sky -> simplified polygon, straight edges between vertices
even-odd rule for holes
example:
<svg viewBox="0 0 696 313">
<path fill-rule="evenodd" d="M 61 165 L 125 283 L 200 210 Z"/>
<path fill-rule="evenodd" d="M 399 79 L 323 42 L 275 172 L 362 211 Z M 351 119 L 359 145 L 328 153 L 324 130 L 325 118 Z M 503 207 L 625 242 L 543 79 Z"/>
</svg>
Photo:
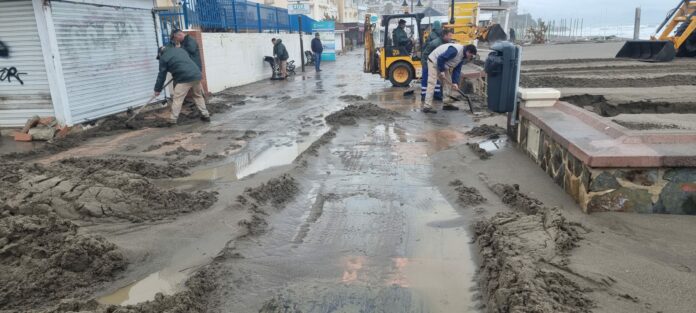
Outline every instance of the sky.
<svg viewBox="0 0 696 313">
<path fill-rule="evenodd" d="M 556 20 L 574 18 L 583 18 L 585 25 L 594 26 L 605 26 L 632 25 L 635 14 L 635 8 L 639 6 L 642 8 L 641 25 L 656 25 L 662 22 L 670 10 L 677 6 L 680 0 L 519 0 L 519 11 L 522 13 L 530 13 L 536 18 L 541 18 L 544 20 Z"/>
</svg>

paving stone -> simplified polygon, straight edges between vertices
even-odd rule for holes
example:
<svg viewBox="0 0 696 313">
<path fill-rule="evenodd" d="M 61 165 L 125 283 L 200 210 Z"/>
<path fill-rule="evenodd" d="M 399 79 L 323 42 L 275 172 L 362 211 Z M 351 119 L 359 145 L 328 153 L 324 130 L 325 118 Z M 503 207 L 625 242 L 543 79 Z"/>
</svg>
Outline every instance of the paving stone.
<svg viewBox="0 0 696 313">
<path fill-rule="evenodd" d="M 614 176 L 607 172 L 602 172 L 601 174 L 591 180 L 590 185 L 590 191 L 595 192 L 607 191 L 608 190 L 617 189 L 621 187 L 618 181 Z"/>
<path fill-rule="evenodd" d="M 602 195 L 593 197 L 588 204 L 588 212 L 597 212 L 616 211 L 642 213 L 654 213 L 653 209 L 652 196 L 648 191 L 640 189 L 632 189 L 623 187 Z"/>
<path fill-rule="evenodd" d="M 29 130 L 28 134 L 31 135 L 32 139 L 35 140 L 41 140 L 45 141 L 52 140 L 54 137 L 56 131 L 57 130 L 51 127 L 36 127 Z"/>
<path fill-rule="evenodd" d="M 656 184 L 658 179 L 658 173 L 657 169 L 649 169 L 647 170 L 621 170 L 617 172 L 617 176 L 635 184 L 645 186 L 652 186 Z"/>
<path fill-rule="evenodd" d="M 658 203 L 656 205 L 656 211 L 659 213 L 696 215 L 696 183 L 690 182 L 669 182 L 662 190 L 660 194 Z"/>
</svg>

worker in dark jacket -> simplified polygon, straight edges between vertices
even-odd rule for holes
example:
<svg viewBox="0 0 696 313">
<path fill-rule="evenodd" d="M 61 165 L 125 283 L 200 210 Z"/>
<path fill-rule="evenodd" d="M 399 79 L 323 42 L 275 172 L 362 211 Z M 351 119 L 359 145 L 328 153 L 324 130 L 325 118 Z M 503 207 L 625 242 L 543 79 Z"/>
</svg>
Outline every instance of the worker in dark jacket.
<svg viewBox="0 0 696 313">
<path fill-rule="evenodd" d="M 393 30 L 392 35 L 393 44 L 399 51 L 401 55 L 410 55 L 410 50 L 411 42 L 405 30 L 406 21 L 401 18 L 398 22 L 398 26 Z"/>
<path fill-rule="evenodd" d="M 323 46 L 320 39 L 320 34 L 317 32 L 314 39 L 312 39 L 311 44 L 311 49 L 314 55 L 315 69 L 316 73 L 321 71 L 320 67 L 321 57 L 323 50 Z"/>
<path fill-rule="evenodd" d="M 194 103 L 201 113 L 201 119 L 206 122 L 210 122 L 209 113 L 206 106 L 201 83 L 202 76 L 200 68 L 193 62 L 186 50 L 176 47 L 168 45 L 160 48 L 159 53 L 159 71 L 154 91 L 154 96 L 159 96 L 162 90 L 168 72 L 170 72 L 174 81 L 175 85 L 173 93 L 173 100 L 171 110 L 170 124 L 176 124 L 180 113 L 182 104 L 189 90 L 191 90 Z"/>
<path fill-rule="evenodd" d="M 438 25 L 434 25 L 431 33 L 423 49 L 421 59 L 422 68 L 421 87 L 421 101 L 424 101 L 426 93 L 428 81 L 427 82 L 428 72 L 428 57 L 433 50 L 443 44 L 451 42 L 454 30 L 450 29 L 441 30 L 441 34 L 439 36 L 435 31 Z M 440 81 L 437 81 L 434 93 L 434 99 L 438 100 L 442 100 L 442 93 Z"/>
<path fill-rule="evenodd" d="M 283 79 L 287 78 L 287 60 L 289 59 L 289 55 L 287 50 L 282 42 L 281 38 L 272 38 L 272 42 L 274 46 L 273 51 L 274 56 L 279 60 L 281 78 Z"/>
<path fill-rule="evenodd" d="M 438 38 L 441 38 L 442 32 L 442 26 L 440 21 L 435 21 L 432 26 L 431 31 L 429 34 L 427 40 L 426 38 L 425 44 L 423 48 L 425 48 L 425 45 Z"/>
<path fill-rule="evenodd" d="M 188 53 L 190 57 L 197 66 L 202 70 L 202 65 L 199 48 L 196 40 L 189 35 L 185 34 L 182 30 L 177 29 L 171 32 L 171 37 L 172 43 L 179 47 L 184 49 Z"/>
</svg>

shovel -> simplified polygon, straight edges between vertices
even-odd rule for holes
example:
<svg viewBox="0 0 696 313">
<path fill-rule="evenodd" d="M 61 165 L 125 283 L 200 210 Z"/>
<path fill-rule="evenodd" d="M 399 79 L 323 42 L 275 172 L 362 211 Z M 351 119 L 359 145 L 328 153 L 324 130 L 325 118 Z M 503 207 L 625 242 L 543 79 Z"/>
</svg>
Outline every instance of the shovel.
<svg viewBox="0 0 696 313">
<path fill-rule="evenodd" d="M 467 95 L 462 91 L 460 89 L 456 89 L 459 94 L 467 101 L 470 111 L 472 114 L 476 114 L 474 112 L 472 103 L 468 95 Z M 456 100 L 460 100 L 451 96 L 450 97 Z"/>
<path fill-rule="evenodd" d="M 152 103 L 152 99 L 153 101 L 157 96 L 154 95 L 148 99 L 148 101 L 129 118 L 125 121 L 125 123 L 130 129 L 130 125 L 128 123 L 134 119 L 139 114 L 150 104 Z M 163 89 L 165 88 L 173 81 L 171 80 L 170 80 L 162 87 Z"/>
</svg>

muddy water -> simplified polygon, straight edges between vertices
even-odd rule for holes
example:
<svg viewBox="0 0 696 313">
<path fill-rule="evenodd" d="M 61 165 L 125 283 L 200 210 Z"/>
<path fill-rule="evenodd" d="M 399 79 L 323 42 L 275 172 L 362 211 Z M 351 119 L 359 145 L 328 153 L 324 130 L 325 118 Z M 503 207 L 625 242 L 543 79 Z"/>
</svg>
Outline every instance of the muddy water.
<svg viewBox="0 0 696 313">
<path fill-rule="evenodd" d="M 215 181 L 226 182 L 239 180 L 269 168 L 291 164 L 294 160 L 325 132 L 329 128 L 322 128 L 315 131 L 311 134 L 298 135 L 295 137 L 289 137 L 277 139 L 265 139 L 261 141 L 266 141 L 270 140 L 271 144 L 267 144 L 257 147 L 253 146 L 233 156 L 216 166 L 208 167 L 195 171 L 189 176 L 173 180 L 176 181 Z M 279 142 L 274 145 L 273 142 Z"/>
<path fill-rule="evenodd" d="M 178 291 L 180 285 L 188 275 L 186 271 L 170 273 L 162 272 L 156 272 L 149 275 L 145 278 L 139 281 L 126 286 L 113 293 L 98 299 L 97 301 L 104 304 L 119 305 L 131 305 L 154 299 L 155 294 L 159 293 L 166 294 L 171 294 Z"/>
<path fill-rule="evenodd" d="M 268 220 L 273 229 L 256 240 L 238 243 L 236 249 L 244 258 L 227 262 L 226 270 L 232 274 L 223 279 L 221 289 L 234 295 L 222 300 L 221 307 L 240 312 L 256 312 L 268 302 L 290 304 L 304 312 L 478 312 L 473 278 L 476 267 L 472 258 L 468 219 L 455 210 L 431 183 L 432 165 L 428 155 L 435 149 L 441 149 L 461 139 L 454 130 L 397 124 L 375 124 L 341 128 L 337 137 L 312 160 L 308 169 L 300 178 L 304 183 L 305 194 L 284 210 Z"/>
</svg>

